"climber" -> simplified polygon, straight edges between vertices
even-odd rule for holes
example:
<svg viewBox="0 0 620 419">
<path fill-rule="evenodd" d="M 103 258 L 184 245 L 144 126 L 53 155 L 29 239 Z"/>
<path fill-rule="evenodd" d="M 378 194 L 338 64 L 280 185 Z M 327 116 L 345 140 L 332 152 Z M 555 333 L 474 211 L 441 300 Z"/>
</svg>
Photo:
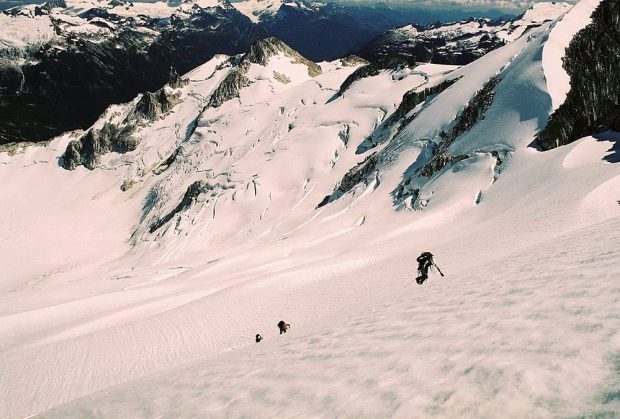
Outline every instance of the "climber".
<svg viewBox="0 0 620 419">
<path fill-rule="evenodd" d="M 418 266 L 418 272 L 419 276 L 416 278 L 416 282 L 420 285 L 422 285 L 428 277 L 428 272 L 430 268 L 434 266 L 438 271 L 443 278 L 444 275 L 439 268 L 435 263 L 433 259 L 433 255 L 429 252 L 424 252 L 417 258 Z"/>
<path fill-rule="evenodd" d="M 289 328 L 290 330 L 290 324 L 285 323 L 282 319 L 277 325 L 279 329 L 280 334 L 285 333 L 286 333 Z"/>
<path fill-rule="evenodd" d="M 256 338 L 255 336 L 256 343 L 260 343 L 263 339 L 263 338 L 260 334 L 256 334 Z"/>
</svg>

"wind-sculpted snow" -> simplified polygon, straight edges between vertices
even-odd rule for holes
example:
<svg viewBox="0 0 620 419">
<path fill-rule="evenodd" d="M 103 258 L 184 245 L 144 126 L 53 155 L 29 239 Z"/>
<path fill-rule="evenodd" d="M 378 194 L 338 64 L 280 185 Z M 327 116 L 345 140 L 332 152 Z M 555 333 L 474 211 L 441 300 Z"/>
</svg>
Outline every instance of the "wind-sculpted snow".
<svg viewBox="0 0 620 419">
<path fill-rule="evenodd" d="M 459 240 L 460 247 L 445 245 L 441 247 L 443 257 L 456 258 L 460 251 L 479 261 L 472 267 L 449 266 L 453 273 L 425 288 L 407 284 L 406 275 L 387 274 L 406 264 L 396 258 L 347 278 L 351 291 L 367 284 L 381 294 L 321 319 L 307 321 L 296 317 L 290 332 L 280 338 L 267 318 L 251 331 L 260 330 L 266 339 L 258 345 L 250 343 L 232 351 L 215 354 L 163 373 L 135 380 L 42 413 L 41 418 L 122 417 L 256 416 L 261 417 L 306 416 L 419 417 L 616 417 L 620 407 L 615 385 L 620 377 L 617 342 L 618 320 L 612 308 L 618 291 L 612 275 L 620 275 L 618 248 L 608 248 L 605 243 L 618 243 L 618 220 L 568 232 L 548 241 L 539 238 L 502 257 L 488 257 L 498 253 L 487 243 L 477 243 L 474 236 Z M 420 242 L 409 234 L 409 241 Z M 482 251 L 473 254 L 471 247 Z"/>
</svg>

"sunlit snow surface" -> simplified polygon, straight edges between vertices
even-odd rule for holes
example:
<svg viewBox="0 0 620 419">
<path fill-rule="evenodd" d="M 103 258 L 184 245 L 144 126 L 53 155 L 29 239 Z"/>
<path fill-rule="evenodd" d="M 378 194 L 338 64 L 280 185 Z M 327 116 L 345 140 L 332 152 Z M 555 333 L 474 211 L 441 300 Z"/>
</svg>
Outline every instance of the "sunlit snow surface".
<svg viewBox="0 0 620 419">
<path fill-rule="evenodd" d="M 57 165 L 71 134 L 40 147 L 30 147 L 15 155 L 0 153 L 0 389 L 0 417 L 237 417 L 573 417 L 618 414 L 620 258 L 620 172 L 617 133 L 608 133 L 544 153 L 528 147 L 552 110 L 543 56 L 550 25 L 545 25 L 464 68 L 430 65 L 395 74 L 387 72 L 355 82 L 340 99 L 332 97 L 353 69 L 338 62 L 322 63 L 323 75 L 310 77 L 305 66 L 279 54 L 264 67 L 253 64 L 247 74 L 253 83 L 219 108 L 202 111 L 211 93 L 231 70 L 222 55 L 189 73 L 190 84 L 179 91 L 182 102 L 163 118 L 139 129 L 140 145 L 134 153 L 105 155 L 99 169 L 66 171 Z M 441 171 L 424 186 L 429 205 L 422 211 L 395 211 L 392 193 L 421 152 L 424 142 L 449 126 L 477 90 L 496 73 L 503 77 L 484 120 L 452 144 L 451 151 L 473 156 Z M 358 156 L 356 148 L 397 107 L 404 92 L 462 76 L 457 83 L 427 103 L 416 119 L 390 142 Z M 375 150 L 381 158 L 376 175 L 339 200 L 315 209 L 349 170 Z M 150 223 L 177 205 L 189 184 L 198 179 L 219 186 L 157 231 L 149 234 Z M 422 287 L 414 283 L 416 255 L 432 250 L 446 278 L 434 274 Z M 122 120 L 132 104 L 111 107 L 98 123 Z M 152 171 L 179 146 L 183 148 L 177 162 L 158 176 Z M 491 151 L 509 152 L 497 178 Z M 276 324 L 282 318 L 292 325 L 289 333 L 278 336 Z M 136 182 L 126 193 L 119 187 L 128 177 Z M 149 212 L 144 206 L 155 190 L 155 204 Z M 256 332 L 266 339 L 255 345 Z"/>
</svg>

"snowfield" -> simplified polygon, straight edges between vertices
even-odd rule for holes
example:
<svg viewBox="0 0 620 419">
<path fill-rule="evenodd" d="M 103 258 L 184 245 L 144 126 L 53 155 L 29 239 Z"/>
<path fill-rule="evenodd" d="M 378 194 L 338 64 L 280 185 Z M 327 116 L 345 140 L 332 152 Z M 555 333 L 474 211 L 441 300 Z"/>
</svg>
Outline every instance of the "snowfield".
<svg viewBox="0 0 620 419">
<path fill-rule="evenodd" d="M 619 133 L 609 132 L 543 153 L 530 146 L 555 106 L 554 80 L 557 61 L 544 58 L 554 37 L 568 36 L 557 22 L 548 22 L 467 66 L 422 65 L 359 79 L 338 98 L 335 92 L 356 67 L 341 61 L 320 64 L 321 74 L 287 51 L 274 51 L 263 66 L 247 57 L 217 57 L 185 75 L 189 84 L 169 90 L 180 102 L 154 121 L 130 119 L 140 99 L 110 107 L 93 127 L 134 121 L 139 144 L 133 152 L 104 154 L 93 171 L 80 166 L 70 172 L 60 166 L 67 144 L 82 133 L 68 133 L 44 145 L 0 151 L 0 417 L 86 418 L 150 417 L 620 417 L 620 198 Z M 385 140 L 363 150 L 359 148 L 396 111 L 405 92 L 437 86 L 448 80 L 454 83 L 415 106 Z M 444 142 L 470 104 L 495 76 L 498 80 L 480 118 L 448 144 Z M 417 255 L 432 251 L 446 277 L 434 273 L 422 287 L 415 283 Z M 211 95 L 237 71 L 248 80 L 218 108 L 208 106 Z M 419 169 L 433 163 L 438 151 L 454 158 L 423 177 Z M 352 172 L 359 174 L 353 186 L 326 205 L 317 205 L 347 184 Z M 204 189 L 177 212 L 192 184 Z M 292 325 L 289 333 L 279 336 L 276 325 L 281 318 Z M 362 162 L 375 164 L 368 172 L 350 171 Z M 259 345 L 254 342 L 256 332 L 266 338 Z"/>
</svg>

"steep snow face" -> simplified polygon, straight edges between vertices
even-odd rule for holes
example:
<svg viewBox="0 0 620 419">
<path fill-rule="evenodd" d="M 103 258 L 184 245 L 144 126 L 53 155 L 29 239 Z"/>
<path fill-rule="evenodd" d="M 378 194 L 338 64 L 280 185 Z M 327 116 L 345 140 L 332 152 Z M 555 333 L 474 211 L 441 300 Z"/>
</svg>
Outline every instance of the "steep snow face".
<svg viewBox="0 0 620 419">
<path fill-rule="evenodd" d="M 153 118 L 133 118 L 143 98 L 109 108 L 92 128 L 132 122 L 137 145 L 132 151 L 103 154 L 93 170 L 60 168 L 68 142 L 80 134 L 67 134 L 45 145 L 0 151 L 0 178 L 11 181 L 0 189 L 0 254 L 10 262 L 0 264 L 0 387 L 6 390 L 0 409 L 1 417 L 149 416 L 242 415 L 288 416 L 460 416 L 469 417 L 596 416 L 618 412 L 616 392 L 619 330 L 615 308 L 619 270 L 620 172 L 616 132 L 543 153 L 528 147 L 552 109 L 540 59 L 551 26 L 547 23 L 465 67 L 429 65 L 389 70 L 356 81 L 339 97 L 335 93 L 356 67 L 341 61 L 321 63 L 321 74 L 309 74 L 309 66 L 282 52 L 215 58 L 166 87 L 179 101 Z M 415 255 L 431 250 L 447 277 L 415 286 Z M 231 81 L 230 74 L 240 74 L 235 92 L 217 106 L 210 106 L 212 95 Z M 275 325 L 281 318 L 292 324 L 291 332 L 278 337 Z M 410 109 L 399 107 L 405 93 L 422 99 Z M 392 133 L 379 142 L 367 141 L 384 130 Z M 267 339 L 258 346 L 252 339 L 257 332 Z M 327 194 L 335 198 L 317 209 Z"/>
<path fill-rule="evenodd" d="M 382 185 L 386 193 L 392 192 L 396 203 L 403 208 L 421 210 L 433 205 L 449 208 L 451 213 L 476 205 L 496 179 L 502 166 L 513 151 L 527 146 L 538 131 L 543 128 L 548 117 L 549 99 L 544 89 L 540 56 L 547 26 L 532 31 L 528 37 L 523 37 L 451 74 L 452 78 L 462 77 L 449 88 L 417 110 L 415 118 L 389 143 L 373 157 L 379 175 L 384 172 Z M 414 155 L 415 159 L 397 157 L 402 155 Z M 476 97 L 486 87 L 488 93 Z M 523 93 L 515 97 L 516 91 Z"/>
<path fill-rule="evenodd" d="M 577 33 L 591 22 L 591 16 L 601 0 L 586 0 L 580 2 L 568 13 L 559 21 L 555 24 L 543 51 L 543 65 L 547 84 L 547 88 L 552 99 L 552 106 L 554 111 L 565 101 L 566 96 L 570 89 L 570 79 L 563 67 L 562 58 L 564 57 L 566 48 L 572 39 Z"/>
</svg>

